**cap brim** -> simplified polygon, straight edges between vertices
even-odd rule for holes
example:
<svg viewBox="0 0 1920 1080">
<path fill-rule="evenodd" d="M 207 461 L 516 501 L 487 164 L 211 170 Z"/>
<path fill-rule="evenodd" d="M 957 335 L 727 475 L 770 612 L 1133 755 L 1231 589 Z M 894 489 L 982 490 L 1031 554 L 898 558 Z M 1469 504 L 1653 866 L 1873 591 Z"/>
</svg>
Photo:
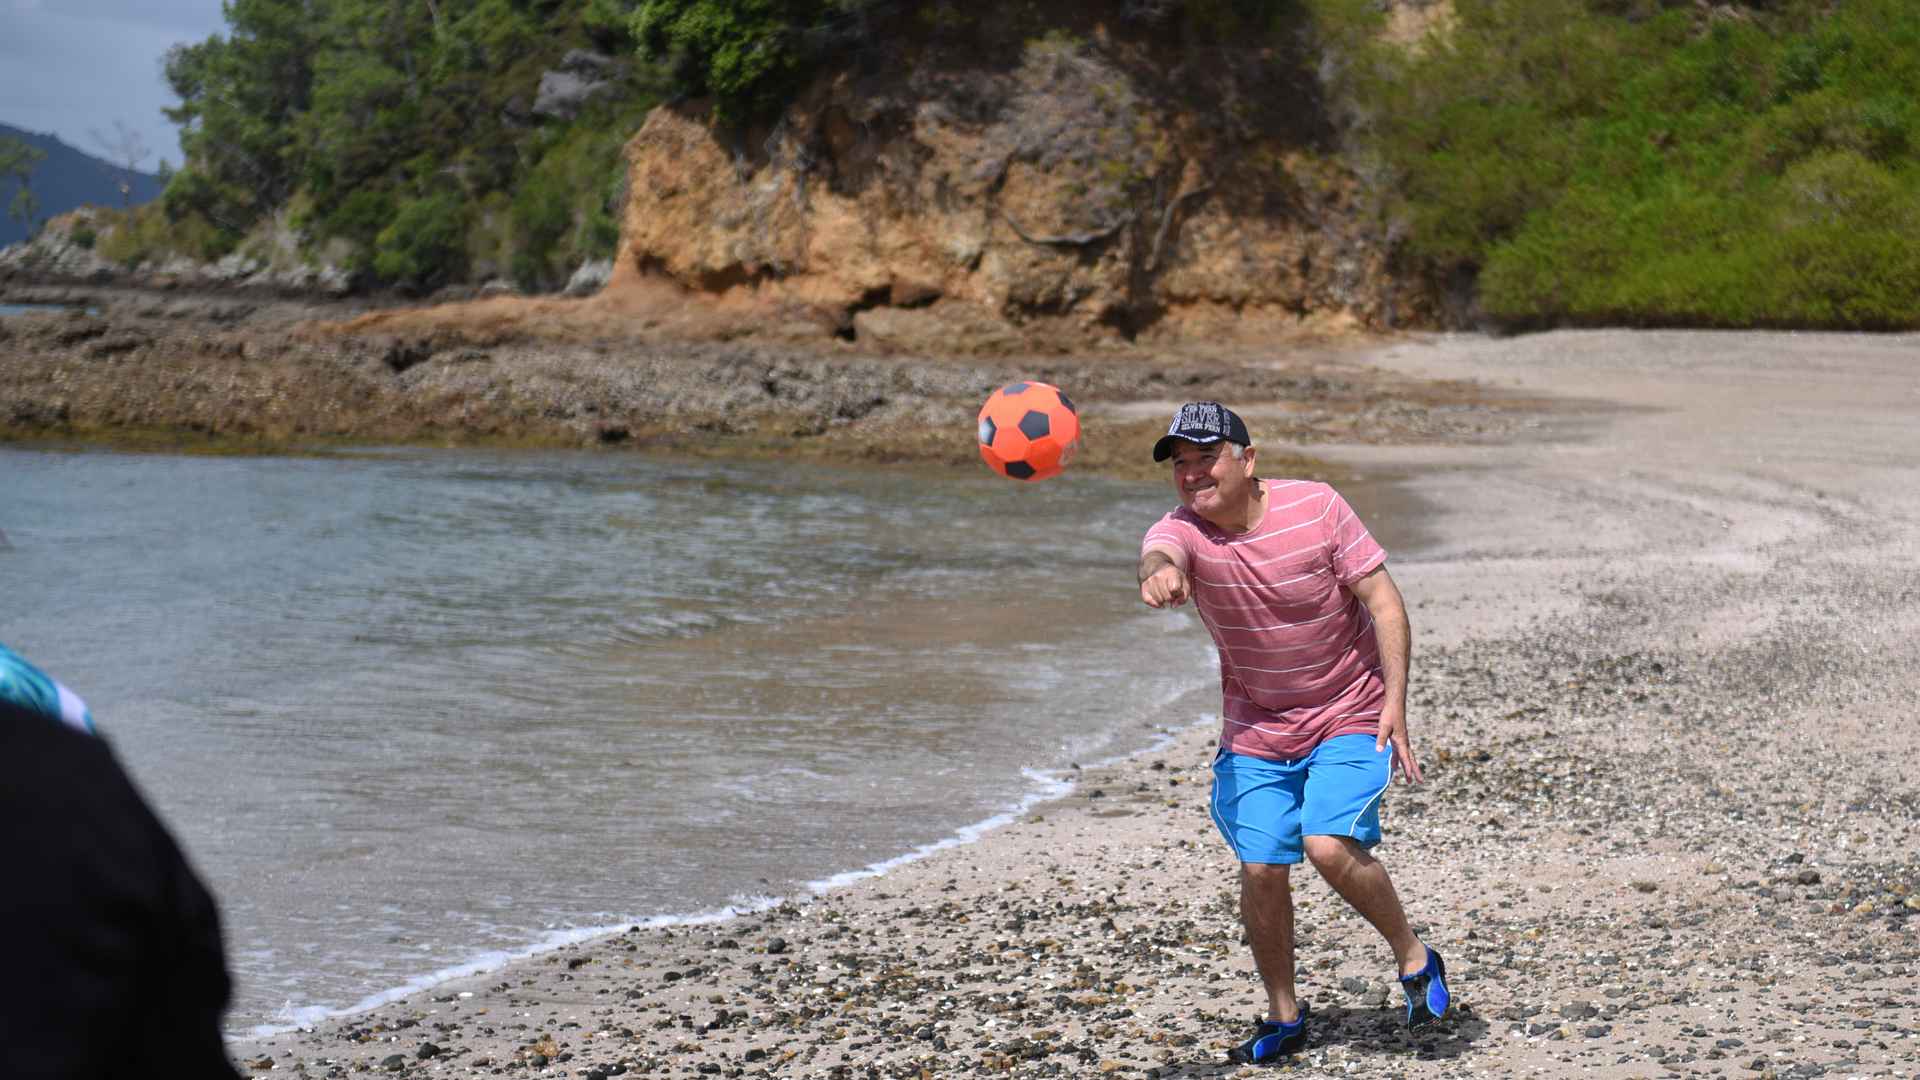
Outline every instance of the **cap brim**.
<svg viewBox="0 0 1920 1080">
<path fill-rule="evenodd" d="M 1184 435 L 1169 434 L 1160 438 L 1154 445 L 1153 460 L 1158 463 L 1167 460 L 1171 455 L 1177 442 L 1189 442 L 1198 445 L 1206 445 L 1223 440 L 1222 436 L 1193 437 Z"/>
</svg>

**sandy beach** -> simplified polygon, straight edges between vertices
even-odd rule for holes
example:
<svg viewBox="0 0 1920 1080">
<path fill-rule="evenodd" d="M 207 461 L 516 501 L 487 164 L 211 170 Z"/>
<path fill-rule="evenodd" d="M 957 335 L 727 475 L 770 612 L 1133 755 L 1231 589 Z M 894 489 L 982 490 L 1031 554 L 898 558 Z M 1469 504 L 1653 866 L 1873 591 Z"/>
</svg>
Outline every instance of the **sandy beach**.
<svg viewBox="0 0 1920 1080">
<path fill-rule="evenodd" d="M 1920 1076 L 1920 738 L 1911 717 L 1920 686 L 1920 339 L 1839 335 L 1583 331 L 1501 339 L 1467 335 L 1410 338 L 1374 346 L 1357 361 L 1401 376 L 1461 380 L 1562 403 L 1524 438 L 1450 445 L 1314 445 L 1312 453 L 1349 470 L 1392 477 L 1424 511 L 1420 555 L 1391 561 L 1415 622 L 1412 729 L 1428 782 L 1390 793 L 1381 850 L 1418 930 L 1447 957 L 1457 1004 L 1443 1024 L 1408 1035 L 1386 946 L 1309 871 L 1298 874 L 1300 986 L 1314 1013 L 1308 1048 L 1285 1068 L 1307 1076 Z M 418 1076 L 903 1077 L 966 1075 L 1168 1077 L 1255 1075 L 1223 1062 L 1261 1002 L 1235 912 L 1234 866 L 1204 810 L 1217 695 L 1197 694 L 1165 711 L 1166 743 L 1123 764 L 1083 770 L 1073 794 L 965 845 L 830 892 L 708 925 L 633 930 L 441 984 L 373 1010 L 230 1047 L 243 1069 L 329 1077 L 371 1070 Z M 1247 407 L 1257 442 L 1264 407 Z"/>
</svg>

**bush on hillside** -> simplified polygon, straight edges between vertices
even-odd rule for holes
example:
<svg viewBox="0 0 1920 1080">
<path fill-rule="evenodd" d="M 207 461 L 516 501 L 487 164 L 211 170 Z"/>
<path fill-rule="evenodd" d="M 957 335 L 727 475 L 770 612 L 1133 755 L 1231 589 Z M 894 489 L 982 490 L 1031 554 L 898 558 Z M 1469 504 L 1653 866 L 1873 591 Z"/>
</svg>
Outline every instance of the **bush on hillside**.
<svg viewBox="0 0 1920 1080">
<path fill-rule="evenodd" d="M 1752 4 L 1733 12 L 1598 0 L 1458 0 L 1451 29 L 1411 50 L 1362 49 L 1345 85 L 1361 118 L 1362 150 L 1385 167 L 1388 212 L 1406 231 L 1408 252 L 1435 273 L 1478 272 L 1480 306 L 1496 319 L 1514 326 L 1607 322 L 1725 326 L 1761 325 L 1872 328 L 1920 326 L 1920 281 L 1905 238 L 1920 215 L 1920 118 L 1909 89 L 1920 80 L 1920 9 L 1891 0 L 1863 0 L 1836 7 L 1804 2 Z"/>
<path fill-rule="evenodd" d="M 612 257 L 618 242 L 618 221 L 625 190 L 622 150 L 629 134 L 644 118 L 638 113 L 628 113 L 625 119 L 590 125 L 576 125 L 542 148 L 538 163 L 528 170 L 511 200 L 511 274 L 517 285 L 526 290 L 554 289 L 564 284 L 581 262 Z"/>
<path fill-rule="evenodd" d="M 295 220 L 296 225 L 309 230 L 321 239 L 342 239 L 348 241 L 358 256 L 354 270 L 363 271 L 372 269 L 373 254 L 381 232 L 394 220 L 396 205 L 395 193 L 377 188 L 363 188 L 350 193 L 323 213 L 317 212 L 309 205 Z"/>
<path fill-rule="evenodd" d="M 455 192 L 443 192 L 401 202 L 390 224 L 380 231 L 376 239 L 372 268 L 385 280 L 424 291 L 460 278 L 466 271 L 466 234 L 468 214 L 466 201 Z"/>
<path fill-rule="evenodd" d="M 669 64 L 683 92 L 714 97 L 716 120 L 736 125 L 765 117 L 789 101 L 821 56 L 837 45 L 861 37 L 863 15 L 877 0 L 640 0 L 630 19 L 630 31 L 644 53 Z"/>
</svg>

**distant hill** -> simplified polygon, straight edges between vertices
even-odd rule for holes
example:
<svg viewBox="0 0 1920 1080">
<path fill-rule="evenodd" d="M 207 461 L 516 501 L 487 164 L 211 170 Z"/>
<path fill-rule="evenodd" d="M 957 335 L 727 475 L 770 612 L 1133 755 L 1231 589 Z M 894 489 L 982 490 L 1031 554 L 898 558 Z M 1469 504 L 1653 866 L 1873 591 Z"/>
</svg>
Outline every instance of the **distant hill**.
<svg viewBox="0 0 1920 1080">
<path fill-rule="evenodd" d="M 43 219 L 88 204 L 115 207 L 140 204 L 158 197 L 164 185 L 157 175 L 140 172 L 129 173 L 109 162 L 68 145 L 52 134 L 38 134 L 0 123 L 0 137 L 13 137 L 45 152 L 31 179 L 31 188 L 39 202 L 38 218 Z M 18 187 L 13 180 L 0 181 L 0 247 L 26 239 L 25 225 L 4 214 Z M 126 177 L 130 190 L 123 196 L 119 183 Z"/>
</svg>

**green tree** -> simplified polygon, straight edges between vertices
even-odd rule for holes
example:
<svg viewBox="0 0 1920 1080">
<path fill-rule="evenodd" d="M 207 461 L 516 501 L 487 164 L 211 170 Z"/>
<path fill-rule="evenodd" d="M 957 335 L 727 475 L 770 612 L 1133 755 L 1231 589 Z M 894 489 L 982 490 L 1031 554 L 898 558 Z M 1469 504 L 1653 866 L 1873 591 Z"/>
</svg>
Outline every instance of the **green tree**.
<svg viewBox="0 0 1920 1080">
<path fill-rule="evenodd" d="M 457 278 L 465 272 L 466 203 L 457 193 L 441 192 L 401 204 L 391 223 L 377 236 L 374 269 L 382 278 L 414 288 L 429 289 Z"/>
<path fill-rule="evenodd" d="M 169 194 L 173 213 L 196 212 L 227 229 L 242 231 L 262 214 L 284 203 L 295 187 L 303 156 L 294 121 L 307 109 L 312 83 L 311 59 L 327 27 L 333 3 L 329 0 L 227 0 L 224 9 L 231 32 L 170 50 L 164 62 L 164 75 L 182 104 L 164 111 L 183 128 L 182 141 L 191 169 L 207 181 Z"/>
<path fill-rule="evenodd" d="M 34 230 L 34 221 L 39 209 L 38 199 L 31 189 L 30 183 L 33 173 L 45 156 L 45 152 L 15 138 L 0 137 L 0 181 L 15 180 L 18 186 L 8 208 L 8 216 L 21 223 L 31 235 Z"/>
<path fill-rule="evenodd" d="M 607 123 L 575 126 L 542 147 L 535 162 L 522 173 L 509 205 L 513 252 L 510 262 L 512 277 L 522 288 L 532 290 L 559 287 L 583 260 L 609 258 L 617 245 L 620 202 L 625 189 L 622 148 L 630 132 L 643 119 L 638 112 L 628 112 Z"/>
<path fill-rule="evenodd" d="M 635 64 L 628 26 L 635 0 L 597 0 L 575 5 L 538 0 L 228 0 L 228 32 L 171 51 L 165 73 L 181 103 L 168 114 L 182 126 L 186 161 L 170 179 L 161 205 L 168 227 L 126 231 L 144 239 L 170 233 L 190 253 L 209 258 L 233 247 L 269 212 L 286 208 L 312 247 L 344 241 L 352 249 L 345 262 L 371 279 L 420 284 L 474 252 L 492 274 L 511 261 L 537 269 L 529 278 L 556 284 L 570 269 L 558 265 L 601 237 L 607 213 L 597 205 L 619 173 L 617 147 L 658 94 L 654 69 Z M 543 78 L 569 49 L 595 47 L 621 58 L 605 75 L 616 87 L 570 121 L 530 113 Z M 459 220 L 472 234 L 463 246 L 424 244 L 427 221 Z M 466 208 L 462 214 L 426 213 L 423 205 L 445 209 L 444 195 Z M 521 221 L 479 209 L 511 207 L 517 199 L 524 210 Z M 519 200 L 519 191 L 537 171 L 542 191 Z M 523 260 L 510 246 L 523 237 L 539 249 Z"/>
<path fill-rule="evenodd" d="M 736 125 L 761 118 L 785 104 L 818 60 L 835 47 L 864 37 L 864 16 L 876 0 L 641 0 L 631 19 L 631 31 L 645 57 L 670 63 L 684 91 L 714 96 L 716 120 Z"/>
</svg>

